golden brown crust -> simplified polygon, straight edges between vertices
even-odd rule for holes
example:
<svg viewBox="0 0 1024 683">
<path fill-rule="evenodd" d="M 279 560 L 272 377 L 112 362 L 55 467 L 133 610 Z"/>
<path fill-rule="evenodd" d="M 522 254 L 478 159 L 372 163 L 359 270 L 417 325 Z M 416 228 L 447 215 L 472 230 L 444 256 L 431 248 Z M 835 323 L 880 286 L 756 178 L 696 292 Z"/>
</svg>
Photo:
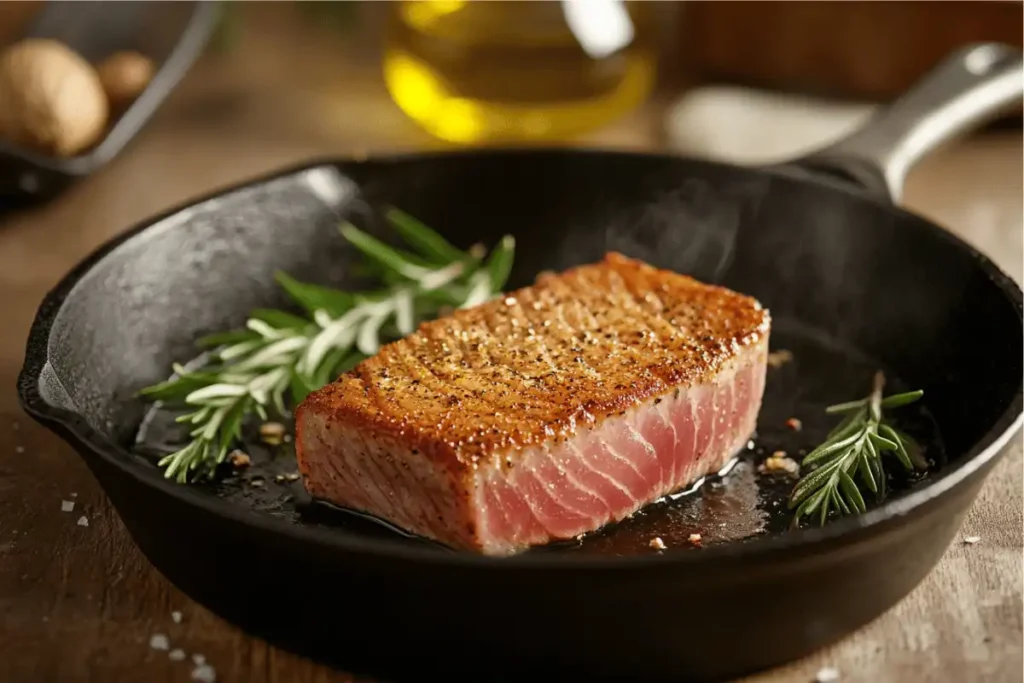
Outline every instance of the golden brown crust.
<svg viewBox="0 0 1024 683">
<path fill-rule="evenodd" d="M 763 338 L 770 326 L 769 314 L 754 299 L 610 252 L 602 262 L 543 277 L 535 284 L 474 308 L 456 311 L 453 315 L 422 324 L 415 334 L 381 348 L 380 352 L 305 400 L 298 412 L 312 410 L 361 429 L 385 433 L 405 443 L 412 450 L 464 474 L 483 458 L 512 449 L 564 438 L 582 426 L 622 412 L 674 387 L 705 382 L 742 350 Z"/>
</svg>

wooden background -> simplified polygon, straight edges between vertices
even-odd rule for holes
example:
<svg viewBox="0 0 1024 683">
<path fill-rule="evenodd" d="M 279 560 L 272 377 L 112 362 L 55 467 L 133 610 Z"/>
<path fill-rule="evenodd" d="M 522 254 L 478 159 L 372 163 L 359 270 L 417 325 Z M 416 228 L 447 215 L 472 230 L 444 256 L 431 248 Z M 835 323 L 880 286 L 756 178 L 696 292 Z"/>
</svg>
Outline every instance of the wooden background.
<svg viewBox="0 0 1024 683">
<path fill-rule="evenodd" d="M 0 327 L 0 614 L 0 683 L 190 681 L 197 668 L 190 655 L 203 654 L 219 681 L 245 683 L 350 681 L 351 677 L 301 659 L 252 638 L 196 604 L 168 583 L 140 554 L 94 480 L 69 447 L 27 419 L 18 409 L 14 389 L 28 327 L 43 293 L 98 244 L 146 216 L 201 193 L 313 156 L 434 147 L 438 144 L 414 128 L 389 102 L 378 78 L 374 52 L 327 35 L 312 37 L 269 9 L 252 18 L 236 50 L 223 57 L 207 55 L 125 155 L 50 205 L 15 214 L 0 214 L 0 298 L 5 319 Z M 895 609 L 837 646 L 788 667 L 750 679 L 765 683 L 810 682 L 823 666 L 837 667 L 843 681 L 965 682 L 1022 680 L 1022 455 L 1019 441 L 992 476 L 966 521 L 961 535 L 981 537 L 975 545 L 955 543 L 925 582 Z M 1022 276 L 1022 148 L 1020 131 L 990 134 L 959 143 L 927 160 L 910 178 L 905 204 L 969 239 L 1021 282 Z M 663 148 L 660 123 L 666 101 L 658 96 L 641 111 L 580 143 L 641 149 Z M 164 634 L 190 657 L 179 662 L 149 645 L 153 634 Z M 61 500 L 75 500 L 74 512 L 61 512 Z M 84 514 L 90 522 L 86 528 L 75 523 Z"/>
</svg>

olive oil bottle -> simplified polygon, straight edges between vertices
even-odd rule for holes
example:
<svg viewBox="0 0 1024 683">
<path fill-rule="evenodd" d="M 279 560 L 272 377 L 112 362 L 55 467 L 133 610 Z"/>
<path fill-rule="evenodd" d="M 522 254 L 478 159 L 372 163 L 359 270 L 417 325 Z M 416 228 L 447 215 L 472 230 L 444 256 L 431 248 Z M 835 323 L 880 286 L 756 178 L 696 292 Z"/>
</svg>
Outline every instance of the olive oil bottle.
<svg viewBox="0 0 1024 683">
<path fill-rule="evenodd" d="M 612 121 L 638 106 L 649 95 L 655 79 L 656 59 L 643 3 L 602 0 L 558 2 L 510 2 L 490 0 L 414 0 L 394 3 L 383 58 L 384 77 L 392 99 L 408 115 L 431 134 L 449 142 L 467 144 L 545 142 L 574 136 Z"/>
</svg>

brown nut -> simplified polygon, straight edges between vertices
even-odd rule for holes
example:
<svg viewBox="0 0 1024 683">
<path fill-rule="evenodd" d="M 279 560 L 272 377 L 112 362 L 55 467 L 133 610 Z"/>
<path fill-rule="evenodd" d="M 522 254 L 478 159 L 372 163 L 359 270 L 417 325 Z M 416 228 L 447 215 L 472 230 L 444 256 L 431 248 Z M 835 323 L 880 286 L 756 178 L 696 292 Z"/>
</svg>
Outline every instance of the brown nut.
<svg viewBox="0 0 1024 683">
<path fill-rule="evenodd" d="M 155 69 L 153 61 L 144 55 L 133 51 L 121 51 L 110 55 L 98 64 L 96 68 L 104 91 L 113 109 L 122 109 L 136 99 L 144 90 L 152 79 Z"/>
<path fill-rule="evenodd" d="M 73 156 L 92 146 L 102 137 L 109 114 L 109 107 L 98 76 L 90 64 L 68 47 L 55 40 L 32 38 L 13 44 L 0 53 L 0 135 L 14 143 L 61 157 Z"/>
</svg>

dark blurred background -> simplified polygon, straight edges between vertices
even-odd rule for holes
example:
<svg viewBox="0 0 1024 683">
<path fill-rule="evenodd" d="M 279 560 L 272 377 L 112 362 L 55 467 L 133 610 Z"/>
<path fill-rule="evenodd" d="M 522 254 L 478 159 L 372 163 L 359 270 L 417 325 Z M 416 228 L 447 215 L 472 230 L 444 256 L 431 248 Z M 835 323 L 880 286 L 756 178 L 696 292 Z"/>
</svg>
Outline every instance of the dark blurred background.
<svg viewBox="0 0 1024 683">
<path fill-rule="evenodd" d="M 519 144 L 585 141 L 602 144 L 666 147 L 693 154 L 755 160 L 792 153 L 840 134 L 875 104 L 891 100 L 949 52 L 964 43 L 992 39 L 1021 46 L 1022 2 L 633 2 L 588 4 L 586 12 L 571 13 L 555 2 L 468 2 L 453 0 L 378 3 L 331 0 L 320 2 L 222 2 L 220 16 L 203 55 L 161 108 L 158 119 L 223 138 L 257 139 L 276 163 L 278 146 L 299 145 L 303 152 L 348 153 L 362 145 L 376 149 L 437 147 L 447 144 Z M 62 3 L 0 2 L 0 45 L 12 43 L 31 30 L 42 8 Z M 763 148 L 750 149 L 741 116 L 736 127 L 709 133 L 703 129 L 706 118 L 736 117 L 745 112 L 770 125 L 758 137 Z M 116 13 L 123 3 L 113 2 L 96 11 Z M 1019 114 L 999 124 L 1020 127 Z"/>
<path fill-rule="evenodd" d="M 45 60 L 3 60 L 34 36 L 66 47 L 62 65 L 84 77 L 126 50 L 152 66 L 136 100 L 111 106 L 91 142 L 63 156 L 23 135 L 4 135 L 4 120 L 31 128 L 44 118 L 27 106 L 5 118 L 0 96 L 0 222 L 0 251 L 21 226 L 30 241 L 39 223 L 61 227 L 67 257 L 55 261 L 53 279 L 87 248 L 153 213 L 216 189 L 316 157 L 351 156 L 483 145 L 568 145 L 669 152 L 745 164 L 769 163 L 798 156 L 848 133 L 958 47 L 977 41 L 1002 41 L 1021 47 L 1024 2 L 604 2 L 521 2 L 426 0 L 411 2 L 90 2 L 0 2 L 0 90 L 12 84 L 63 111 L 67 131 L 82 123 L 82 90 L 67 98 L 69 78 Z M 910 176 L 905 201 L 913 209 L 948 225 L 965 213 L 992 218 L 971 225 L 1019 223 L 1021 119 L 1019 108 L 974 136 L 932 156 Z M 995 256 L 1012 272 L 1019 270 L 1020 229 L 997 227 L 1006 244 Z M 953 202 L 969 195 L 968 180 L 978 184 L 978 202 Z M 55 249 L 52 239 L 34 258 L 48 260 Z M 28 208 L 10 200 L 11 193 L 30 198 Z"/>
</svg>

